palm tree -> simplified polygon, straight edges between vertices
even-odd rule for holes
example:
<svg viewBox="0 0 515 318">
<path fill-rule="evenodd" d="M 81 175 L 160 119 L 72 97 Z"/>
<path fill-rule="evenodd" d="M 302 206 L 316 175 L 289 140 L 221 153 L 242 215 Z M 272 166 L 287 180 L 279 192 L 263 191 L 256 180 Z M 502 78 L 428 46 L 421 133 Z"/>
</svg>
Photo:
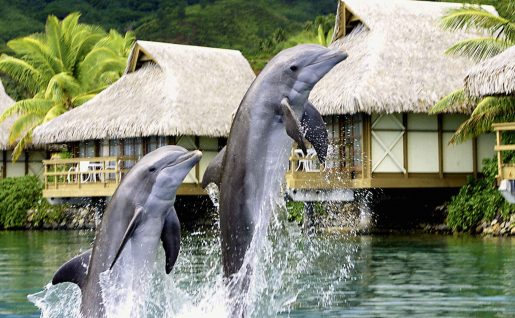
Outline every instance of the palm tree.
<svg viewBox="0 0 515 318">
<path fill-rule="evenodd" d="M 451 9 L 441 20 L 442 27 L 451 31 L 473 29 L 481 30 L 486 36 L 459 41 L 449 48 L 445 53 L 452 55 L 465 56 L 477 62 L 490 58 L 502 52 L 515 44 L 515 21 L 498 16 L 481 7 L 471 6 L 455 9 Z M 463 105 L 469 105 L 474 106 L 474 110 L 470 116 L 457 130 L 452 138 L 451 143 L 463 142 L 467 139 L 478 136 L 483 133 L 491 131 L 491 126 L 493 122 L 510 121 L 515 120 L 515 96 L 491 96 L 480 99 L 467 96 L 463 88 L 455 91 L 442 99 L 432 108 L 431 113 L 439 113 Z"/>
<path fill-rule="evenodd" d="M 32 35 L 10 41 L 6 44 L 15 52 L 16 57 L 3 54 L 0 58 L 0 71 L 7 74 L 30 92 L 32 98 L 20 100 L 7 109 L 0 117 L 0 122 L 14 115 L 16 119 L 11 129 L 8 143 L 16 144 L 13 153 L 13 160 L 17 159 L 23 150 L 31 141 L 32 133 L 35 127 L 87 101 L 121 76 L 125 68 L 127 56 L 135 38 L 130 31 L 124 37 L 114 30 L 107 34 L 100 27 L 78 23 L 80 13 L 72 13 L 60 21 L 54 16 L 48 16 L 45 28 L 45 33 Z"/>
</svg>

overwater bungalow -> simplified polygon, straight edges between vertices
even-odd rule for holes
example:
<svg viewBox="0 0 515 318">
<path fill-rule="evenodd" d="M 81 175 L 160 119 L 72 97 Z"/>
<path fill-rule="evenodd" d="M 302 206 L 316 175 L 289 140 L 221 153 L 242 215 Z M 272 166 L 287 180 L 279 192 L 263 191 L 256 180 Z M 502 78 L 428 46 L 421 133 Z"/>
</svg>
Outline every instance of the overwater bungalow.
<svg viewBox="0 0 515 318">
<path fill-rule="evenodd" d="M 175 144 L 190 149 L 200 149 L 204 154 L 199 164 L 191 171 L 178 191 L 178 195 L 195 195 L 204 193 L 199 184 L 208 163 L 225 144 L 225 139 L 229 132 L 232 116 L 255 76 L 248 62 L 239 51 L 144 41 L 137 41 L 129 57 L 125 74 L 116 82 L 86 103 L 37 128 L 34 132 L 33 139 L 35 143 L 58 146 L 67 151 L 70 158 L 56 158 L 44 161 L 45 173 L 44 197 L 78 197 L 111 196 L 126 171 L 142 156 L 162 145 Z"/>
<path fill-rule="evenodd" d="M 288 187 L 296 194 L 315 190 L 319 193 L 329 193 L 333 190 L 367 188 L 443 188 L 458 187 L 464 184 L 468 176 L 476 176 L 482 167 L 482 160 L 494 156 L 495 135 L 487 135 L 459 144 L 448 144 L 454 131 L 466 119 L 471 110 L 467 104 L 442 115 L 428 115 L 429 110 L 443 97 L 462 86 L 465 73 L 472 65 L 469 59 L 447 56 L 444 51 L 459 40 L 478 35 L 467 32 L 451 32 L 443 30 L 438 24 L 448 8 L 461 8 L 461 4 L 398 0 L 343 0 L 339 3 L 332 47 L 341 48 L 348 52 L 348 59 L 339 64 L 316 85 L 309 98 L 325 118 L 332 144 L 330 156 L 325 166 L 318 166 L 296 150 L 292 156 L 292 163 L 287 176 Z M 492 6 L 484 6 L 488 10 L 496 11 Z"/>
<path fill-rule="evenodd" d="M 482 62 L 470 69 L 465 79 L 465 91 L 471 96 L 480 98 L 490 96 L 515 96 L 515 45 L 500 54 Z M 503 132 L 508 132 L 515 133 L 515 122 L 493 124 L 493 129 L 496 134 L 496 143 L 495 150 L 497 151 L 498 171 L 497 179 L 500 186 L 499 189 L 505 198 L 511 203 L 515 203 L 515 165 L 503 161 L 503 153 L 507 151 L 515 151 L 515 145 L 504 142 L 502 138 Z"/>
<path fill-rule="evenodd" d="M 26 175 L 41 175 L 43 170 L 42 161 L 45 157 L 45 152 L 40 150 L 30 149 L 25 150 L 15 163 L 12 159 L 12 150 L 15 147 L 9 144 L 9 138 L 10 130 L 15 120 L 15 119 L 11 117 L 0 123 L 0 149 L 2 153 L 0 173 L 0 179 L 11 177 L 18 177 Z M 15 102 L 11 97 L 7 95 L 1 82 L 0 83 L 0 115 Z"/>
</svg>

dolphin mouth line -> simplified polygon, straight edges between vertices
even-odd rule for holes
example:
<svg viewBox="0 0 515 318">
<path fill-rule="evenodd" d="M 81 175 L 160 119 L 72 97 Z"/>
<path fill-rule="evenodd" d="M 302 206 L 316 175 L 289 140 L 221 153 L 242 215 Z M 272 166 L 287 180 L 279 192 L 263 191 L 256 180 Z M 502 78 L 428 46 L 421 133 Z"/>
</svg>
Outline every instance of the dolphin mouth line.
<svg viewBox="0 0 515 318">
<path fill-rule="evenodd" d="M 179 165 L 187 161 L 192 158 L 197 157 L 201 157 L 201 153 L 199 150 L 195 150 L 186 153 L 178 158 L 178 160 L 170 164 L 164 166 L 161 170 L 175 166 Z"/>
<path fill-rule="evenodd" d="M 336 53 L 324 59 L 320 60 L 318 60 L 308 65 L 311 65 L 309 66 L 315 65 L 328 61 L 332 59 L 339 59 L 338 63 L 335 64 L 337 64 L 342 61 L 346 59 L 347 57 L 344 52 L 341 52 L 337 51 Z M 337 53 L 339 54 L 336 54 Z"/>
</svg>

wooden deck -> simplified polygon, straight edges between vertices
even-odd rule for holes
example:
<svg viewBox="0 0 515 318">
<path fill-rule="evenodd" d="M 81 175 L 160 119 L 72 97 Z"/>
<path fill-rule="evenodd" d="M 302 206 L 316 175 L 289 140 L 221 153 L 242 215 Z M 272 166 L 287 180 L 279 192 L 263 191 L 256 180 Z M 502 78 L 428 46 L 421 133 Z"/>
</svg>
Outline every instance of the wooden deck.
<svg viewBox="0 0 515 318">
<path fill-rule="evenodd" d="M 43 160 L 44 170 L 44 181 L 43 196 L 47 198 L 74 197 L 103 197 L 112 196 L 131 166 L 135 163 L 135 159 L 130 157 L 91 157 L 87 158 L 59 159 Z M 202 195 L 206 193 L 197 183 L 185 183 L 178 188 L 177 195 Z"/>
<path fill-rule="evenodd" d="M 371 173 L 367 168 L 371 167 L 365 162 L 364 167 L 339 167 L 327 169 L 323 166 L 318 166 L 314 163 L 309 166 L 318 168 L 306 171 L 303 167 L 299 167 L 299 159 L 291 156 L 290 161 L 290 167 L 286 175 L 286 181 L 289 189 L 318 190 L 351 189 L 374 188 L 437 188 L 446 187 L 453 188 L 462 186 L 466 183 L 467 177 L 472 173 Z"/>
<path fill-rule="evenodd" d="M 510 151 L 515 151 L 515 144 L 503 144 L 502 136 L 502 132 L 508 132 L 510 131 L 515 133 L 515 122 L 510 122 L 508 123 L 500 123 L 492 125 L 493 129 L 496 133 L 496 142 L 495 151 L 497 152 L 498 168 L 498 172 L 497 179 L 498 183 L 503 180 L 515 180 L 515 164 L 503 163 L 503 152 Z"/>
</svg>

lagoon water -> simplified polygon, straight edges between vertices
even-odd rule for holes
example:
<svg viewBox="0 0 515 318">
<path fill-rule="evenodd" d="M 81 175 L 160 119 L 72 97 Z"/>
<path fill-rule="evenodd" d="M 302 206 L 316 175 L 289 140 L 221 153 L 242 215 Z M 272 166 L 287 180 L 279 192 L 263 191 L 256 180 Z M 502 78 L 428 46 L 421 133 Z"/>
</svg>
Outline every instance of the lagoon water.
<svg viewBox="0 0 515 318">
<path fill-rule="evenodd" d="M 320 236 L 308 239 L 295 230 L 287 230 L 289 238 L 282 243 L 271 242 L 270 252 L 263 255 L 260 284 L 252 312 L 253 317 L 277 316 L 285 317 L 515 317 L 515 239 L 492 239 L 428 235 L 390 236 Z M 42 291 L 51 279 L 53 272 L 66 260 L 89 247 L 93 237 L 93 232 L 61 231 L 31 232 L 6 232 L 0 232 L 0 317 L 40 317 L 40 310 L 26 298 L 33 293 L 32 300 L 51 307 L 54 296 L 74 297 L 69 286 L 55 288 L 51 298 L 48 291 Z M 170 276 L 156 274 L 156 284 L 164 295 L 152 296 L 155 302 L 174 302 L 173 306 L 156 305 L 156 317 L 183 316 L 218 317 L 220 299 L 210 300 L 216 297 L 221 274 L 219 263 L 218 241 L 216 236 L 202 233 L 184 234 L 181 255 L 174 271 Z M 164 266 L 161 254 L 156 267 L 159 274 Z M 69 306 L 77 306 L 72 302 L 64 302 Z"/>
</svg>

